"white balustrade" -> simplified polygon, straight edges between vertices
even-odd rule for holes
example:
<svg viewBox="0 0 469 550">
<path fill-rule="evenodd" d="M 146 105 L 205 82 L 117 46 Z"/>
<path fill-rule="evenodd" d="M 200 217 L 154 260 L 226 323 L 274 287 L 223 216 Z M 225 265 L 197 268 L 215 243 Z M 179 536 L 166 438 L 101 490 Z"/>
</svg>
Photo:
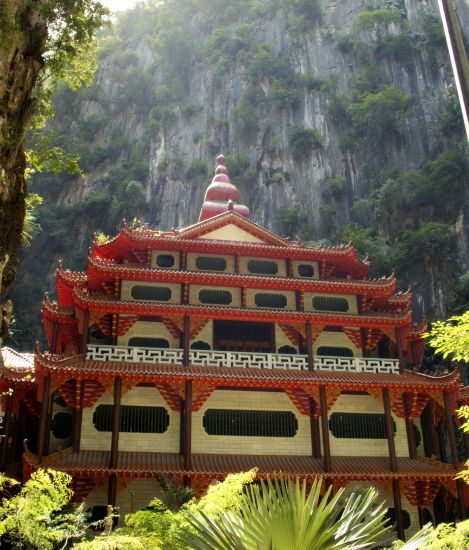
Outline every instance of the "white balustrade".
<svg viewBox="0 0 469 550">
<path fill-rule="evenodd" d="M 87 345 L 86 360 L 114 361 L 157 364 L 166 364 L 170 365 L 182 363 L 183 351 L 180 349 L 146 348 L 140 347 L 112 346 L 104 345 Z"/>
<path fill-rule="evenodd" d="M 307 356 L 298 354 L 253 353 L 249 352 L 206 350 L 189 350 L 189 361 L 192 366 L 250 368 L 276 370 L 307 370 Z M 112 361 L 174 365 L 181 365 L 183 358 L 183 349 L 173 349 L 96 345 L 87 345 L 86 360 Z M 314 356 L 314 370 L 340 372 L 359 372 L 366 373 L 395 374 L 399 373 L 399 363 L 397 359 L 364 358 L 354 357 L 336 357 Z"/>
</svg>

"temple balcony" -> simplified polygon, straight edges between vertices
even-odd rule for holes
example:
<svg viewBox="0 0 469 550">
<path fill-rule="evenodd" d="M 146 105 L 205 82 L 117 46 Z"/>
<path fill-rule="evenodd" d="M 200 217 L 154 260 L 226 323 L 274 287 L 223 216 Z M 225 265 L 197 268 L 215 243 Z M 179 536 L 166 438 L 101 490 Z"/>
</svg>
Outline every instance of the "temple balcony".
<svg viewBox="0 0 469 550">
<path fill-rule="evenodd" d="M 307 356 L 298 354 L 260 353 L 254 352 L 210 350 L 189 350 L 189 362 L 191 366 L 214 367 L 228 367 L 279 370 L 308 370 Z M 183 349 L 178 349 L 137 347 L 102 345 L 89 345 L 87 347 L 86 359 L 93 361 L 119 361 L 133 363 L 143 363 L 173 365 L 181 365 L 183 361 Z M 340 357 L 314 356 L 314 370 L 340 372 L 355 372 L 389 374 L 399 374 L 399 359 L 380 358 Z"/>
</svg>

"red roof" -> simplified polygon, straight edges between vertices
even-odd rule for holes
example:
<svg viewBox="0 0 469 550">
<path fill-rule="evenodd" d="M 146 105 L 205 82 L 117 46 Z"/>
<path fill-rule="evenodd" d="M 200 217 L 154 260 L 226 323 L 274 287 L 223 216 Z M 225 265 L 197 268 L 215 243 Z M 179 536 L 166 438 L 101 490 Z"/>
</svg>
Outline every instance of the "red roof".
<svg viewBox="0 0 469 550">
<path fill-rule="evenodd" d="M 20 353 L 8 347 L 4 347 L 0 349 L 0 377 L 19 382 L 23 382 L 32 383 L 35 369 L 34 362 L 35 355 L 32 353 Z"/>
<path fill-rule="evenodd" d="M 422 457 L 416 459 L 404 458 L 397 458 L 398 472 L 390 472 L 389 459 L 385 457 L 332 457 L 332 473 L 325 473 L 322 461 L 308 456 L 192 454 L 192 468 L 184 471 L 183 458 L 180 454 L 168 453 L 129 452 L 119 451 L 117 468 L 112 472 L 131 477 L 153 477 L 161 473 L 199 477 L 221 478 L 228 474 L 258 468 L 258 477 L 262 478 L 275 473 L 303 477 L 315 477 L 319 475 L 334 480 L 371 480 L 388 479 L 431 480 L 454 479 L 456 473 L 452 465 Z M 82 451 L 78 454 L 74 454 L 70 451 L 44 457 L 44 465 L 62 470 L 70 474 L 83 476 L 98 477 L 109 475 L 110 452 L 104 451 Z M 23 457 L 30 466 L 37 467 L 37 457 L 27 451 Z"/>
<path fill-rule="evenodd" d="M 214 367 L 171 365 L 165 365 L 111 361 L 85 360 L 81 355 L 66 358 L 56 355 L 36 353 L 36 362 L 39 370 L 79 379 L 88 376 L 99 379 L 111 379 L 118 374 L 129 380 L 152 382 L 157 375 L 159 382 L 180 382 L 188 379 L 204 384 L 210 383 L 219 386 L 239 386 L 283 388 L 314 387 L 325 385 L 351 391 L 362 391 L 372 387 L 388 387 L 402 391 L 423 392 L 434 390 L 457 390 L 459 386 L 459 376 L 457 371 L 441 376 L 430 376 L 410 371 L 398 374 L 359 373 L 355 372 L 309 371 L 223 367 Z"/>
</svg>

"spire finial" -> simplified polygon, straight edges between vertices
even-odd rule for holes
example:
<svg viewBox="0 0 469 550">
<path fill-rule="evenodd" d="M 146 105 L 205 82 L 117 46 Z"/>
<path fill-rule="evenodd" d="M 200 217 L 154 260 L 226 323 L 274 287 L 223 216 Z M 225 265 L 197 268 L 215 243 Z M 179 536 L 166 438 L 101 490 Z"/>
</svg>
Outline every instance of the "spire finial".
<svg viewBox="0 0 469 550">
<path fill-rule="evenodd" d="M 225 165 L 225 158 L 223 154 L 219 154 L 216 159 L 217 164 Z"/>
</svg>

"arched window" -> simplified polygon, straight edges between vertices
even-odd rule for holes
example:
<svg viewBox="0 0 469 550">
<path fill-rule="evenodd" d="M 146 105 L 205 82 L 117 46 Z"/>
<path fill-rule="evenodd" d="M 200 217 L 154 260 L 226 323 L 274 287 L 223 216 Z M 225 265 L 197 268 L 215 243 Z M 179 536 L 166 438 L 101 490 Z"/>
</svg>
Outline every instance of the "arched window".
<svg viewBox="0 0 469 550">
<path fill-rule="evenodd" d="M 207 342 L 200 340 L 193 342 L 190 347 L 191 349 L 196 350 L 210 350 L 211 348 L 210 346 Z"/>
<path fill-rule="evenodd" d="M 272 437 L 294 437 L 298 429 L 298 422 L 294 414 L 289 411 L 234 410 L 230 409 L 209 409 L 204 413 L 203 424 L 206 432 L 210 435 L 239 436 Z"/>
<path fill-rule="evenodd" d="M 331 414 L 329 421 L 329 428 L 334 437 L 339 438 L 374 439 L 387 439 L 385 419 L 385 414 L 357 413 L 349 413 L 335 412 Z M 397 429 L 393 420 L 393 425 L 394 433 Z"/>
<path fill-rule="evenodd" d="M 169 425 L 169 415 L 167 410 L 163 407 L 133 406 L 125 405 L 121 407 L 120 428 L 120 432 L 147 433 L 165 433 Z M 101 431 L 108 432 L 112 431 L 112 427 L 113 405 L 99 405 L 93 414 L 93 423 L 97 431 Z"/>
<path fill-rule="evenodd" d="M 73 419 L 71 413 L 59 412 L 54 415 L 51 425 L 51 429 L 53 434 L 55 438 L 60 439 L 65 439 L 71 436 L 72 430 Z"/>
</svg>

